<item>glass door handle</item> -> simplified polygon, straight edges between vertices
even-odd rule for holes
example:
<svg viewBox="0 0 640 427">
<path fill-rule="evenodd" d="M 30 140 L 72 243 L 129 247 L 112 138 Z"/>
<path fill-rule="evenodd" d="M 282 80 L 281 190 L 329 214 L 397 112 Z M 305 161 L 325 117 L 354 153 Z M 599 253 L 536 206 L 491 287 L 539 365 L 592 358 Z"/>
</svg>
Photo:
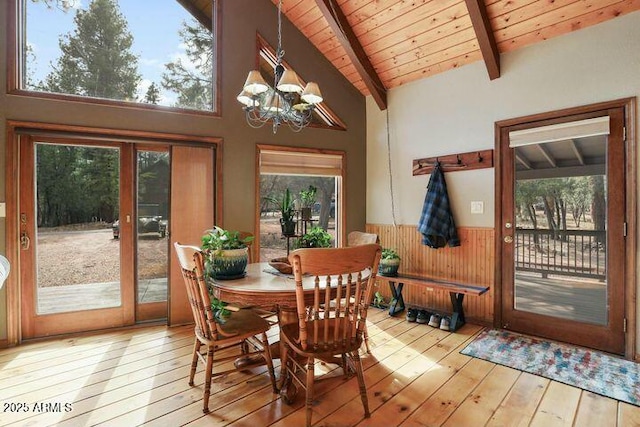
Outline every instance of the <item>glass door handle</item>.
<svg viewBox="0 0 640 427">
<path fill-rule="evenodd" d="M 30 246 L 30 239 L 27 234 L 25 230 L 21 233 L 20 242 L 22 250 L 28 250 Z"/>
<path fill-rule="evenodd" d="M 26 230 L 27 228 L 27 217 L 25 213 L 21 213 L 20 219 L 21 223 L 20 243 L 22 250 L 28 250 L 30 246 L 30 239 L 28 235 Z"/>
</svg>

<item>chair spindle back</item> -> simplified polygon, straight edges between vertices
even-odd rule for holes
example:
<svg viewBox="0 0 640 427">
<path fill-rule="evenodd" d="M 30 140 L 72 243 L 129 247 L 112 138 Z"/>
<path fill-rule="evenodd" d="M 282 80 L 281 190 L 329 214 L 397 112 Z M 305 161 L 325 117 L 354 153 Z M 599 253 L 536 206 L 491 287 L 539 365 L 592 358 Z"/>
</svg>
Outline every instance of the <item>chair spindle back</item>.
<svg viewBox="0 0 640 427">
<path fill-rule="evenodd" d="M 198 247 L 186 245 L 181 245 L 175 241 L 174 245 L 181 267 L 183 277 L 186 285 L 188 298 L 192 311 L 195 323 L 196 333 L 202 337 L 209 340 L 214 340 L 218 338 L 218 333 L 211 305 L 211 301 L 208 289 L 204 275 L 204 255 Z"/>
<path fill-rule="evenodd" d="M 291 253 L 289 258 L 292 265 L 296 284 L 296 297 L 299 326 L 299 338 L 303 349 L 309 348 L 322 351 L 331 351 L 339 347 L 359 345 L 365 328 L 368 307 L 373 297 L 376 275 L 381 252 L 380 244 L 370 244 L 353 247 L 339 248 L 300 249 Z M 305 301 L 303 281 L 313 280 L 313 299 Z"/>
</svg>

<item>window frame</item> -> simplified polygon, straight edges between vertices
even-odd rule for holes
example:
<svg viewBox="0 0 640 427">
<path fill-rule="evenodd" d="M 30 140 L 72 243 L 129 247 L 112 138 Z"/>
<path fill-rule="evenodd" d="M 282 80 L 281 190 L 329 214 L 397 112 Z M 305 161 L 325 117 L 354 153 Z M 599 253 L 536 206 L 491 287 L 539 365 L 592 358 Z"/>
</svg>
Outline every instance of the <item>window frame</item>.
<svg viewBox="0 0 640 427">
<path fill-rule="evenodd" d="M 256 144 L 255 161 L 255 198 L 254 213 L 255 217 L 254 230 L 254 234 L 258 236 L 260 228 L 260 184 L 261 168 L 260 161 L 262 152 L 266 151 L 288 153 L 298 153 L 308 155 L 330 155 L 339 156 L 341 160 L 340 175 L 330 175 L 338 178 L 336 196 L 336 204 L 337 208 L 335 221 L 336 227 L 336 247 L 342 247 L 346 242 L 346 213 L 347 209 L 346 180 L 346 169 L 347 159 L 346 152 L 341 150 L 332 150 L 308 148 L 263 144 Z M 255 254 L 260 254 L 260 239 L 258 238 L 253 243 Z"/>
<path fill-rule="evenodd" d="M 25 0 L 9 0 L 6 5 L 7 21 L 6 31 L 7 45 L 7 73 L 6 84 L 7 94 L 32 98 L 58 100 L 137 109 L 216 117 L 222 117 L 221 104 L 221 96 L 220 67 L 221 50 L 219 41 L 222 34 L 221 25 L 220 0 L 212 0 L 212 18 L 209 27 L 214 33 L 213 54 L 215 65 L 213 72 L 214 85 L 212 89 L 213 111 L 208 111 L 126 101 L 87 97 L 78 95 L 44 92 L 29 90 L 21 88 L 25 57 L 23 50 L 24 27 L 25 21 Z M 196 16 L 191 8 L 187 8 L 182 0 L 174 0 L 182 6 L 196 20 L 201 23 L 202 16 Z"/>
</svg>

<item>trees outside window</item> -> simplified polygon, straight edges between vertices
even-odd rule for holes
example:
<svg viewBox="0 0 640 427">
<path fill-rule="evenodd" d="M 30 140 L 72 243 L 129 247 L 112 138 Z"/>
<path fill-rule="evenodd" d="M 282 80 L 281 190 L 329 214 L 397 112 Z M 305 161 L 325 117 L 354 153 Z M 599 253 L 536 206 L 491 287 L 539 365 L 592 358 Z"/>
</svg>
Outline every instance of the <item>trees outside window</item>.
<svg viewBox="0 0 640 427">
<path fill-rule="evenodd" d="M 136 0 L 15 0 L 25 2 L 25 24 L 20 31 L 23 48 L 21 89 L 32 91 L 173 107 L 182 109 L 214 111 L 214 71 L 213 35 L 210 29 L 200 24 L 175 0 L 154 0 L 153 4 Z"/>
</svg>

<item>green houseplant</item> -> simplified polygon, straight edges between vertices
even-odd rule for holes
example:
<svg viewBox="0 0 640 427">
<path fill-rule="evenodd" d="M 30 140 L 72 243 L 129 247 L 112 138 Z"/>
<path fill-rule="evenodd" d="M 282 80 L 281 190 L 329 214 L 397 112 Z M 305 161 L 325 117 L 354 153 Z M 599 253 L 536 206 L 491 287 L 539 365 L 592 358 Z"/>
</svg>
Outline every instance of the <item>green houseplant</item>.
<svg viewBox="0 0 640 427">
<path fill-rule="evenodd" d="M 282 233 L 285 236 L 291 236 L 295 234 L 296 223 L 294 218 L 295 210 L 295 200 L 290 191 L 287 187 L 281 199 L 273 198 L 268 198 L 268 200 L 276 204 L 280 210 L 281 216 L 280 221 Z"/>
<path fill-rule="evenodd" d="M 248 245 L 255 237 L 249 236 L 241 239 L 239 231 L 226 230 L 216 226 L 208 231 L 202 236 L 202 246 L 201 248 L 206 255 L 206 262 L 205 269 L 210 276 L 219 279 L 230 279 L 240 277 L 244 275 L 248 259 Z"/>
<path fill-rule="evenodd" d="M 374 307 L 383 309 L 387 308 L 387 306 L 384 297 L 380 292 L 376 291 L 372 302 L 371 305 Z"/>
<path fill-rule="evenodd" d="M 401 259 L 399 255 L 395 249 L 387 248 L 383 248 L 382 251 L 380 262 L 379 261 L 378 274 L 385 276 L 397 276 L 397 272 L 400 264 Z"/>
<path fill-rule="evenodd" d="M 314 185 L 310 185 L 306 190 L 304 189 L 299 192 L 300 202 L 301 206 L 300 208 L 301 216 L 303 220 L 310 220 L 312 208 L 316 201 L 317 189 Z"/>
<path fill-rule="evenodd" d="M 297 239 L 294 243 L 294 249 L 303 248 L 324 248 L 332 246 L 331 239 L 331 235 L 327 231 L 322 228 L 318 226 L 314 226 L 305 234 Z"/>
</svg>

